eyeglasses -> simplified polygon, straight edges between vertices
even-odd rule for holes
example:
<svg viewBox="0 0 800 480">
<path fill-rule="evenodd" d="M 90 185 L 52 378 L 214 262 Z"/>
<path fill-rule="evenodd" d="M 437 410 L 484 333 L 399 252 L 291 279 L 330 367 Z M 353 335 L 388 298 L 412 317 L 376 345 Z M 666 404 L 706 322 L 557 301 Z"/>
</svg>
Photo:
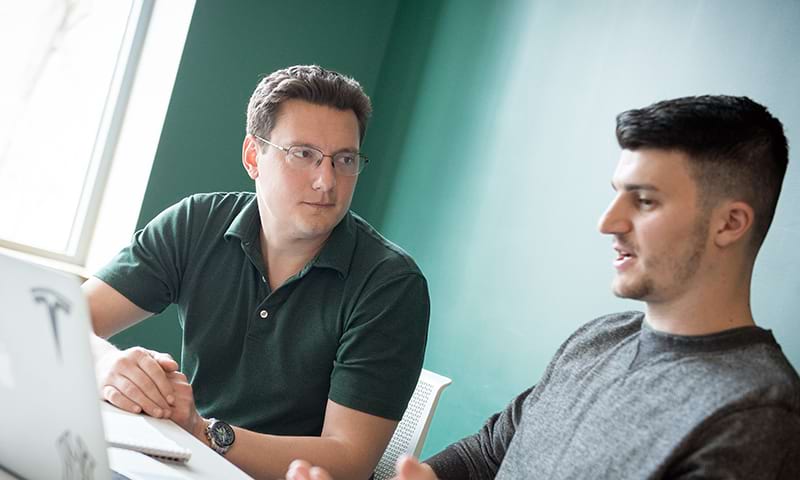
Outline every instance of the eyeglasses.
<svg viewBox="0 0 800 480">
<path fill-rule="evenodd" d="M 296 169 L 309 169 L 318 167 L 326 156 L 331 158 L 336 173 L 348 176 L 356 176 L 364 169 L 368 162 L 367 156 L 357 152 L 340 152 L 333 155 L 326 155 L 321 150 L 309 146 L 295 145 L 287 147 L 283 147 L 275 144 L 257 135 L 252 135 L 256 138 L 273 147 L 286 153 L 286 161 L 289 166 Z"/>
</svg>

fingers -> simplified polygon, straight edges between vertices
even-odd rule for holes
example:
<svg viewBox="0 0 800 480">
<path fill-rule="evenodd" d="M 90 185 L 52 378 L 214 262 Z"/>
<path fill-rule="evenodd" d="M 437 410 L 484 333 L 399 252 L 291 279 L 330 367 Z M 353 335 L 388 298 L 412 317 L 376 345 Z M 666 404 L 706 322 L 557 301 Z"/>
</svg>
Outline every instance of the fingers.
<svg viewBox="0 0 800 480">
<path fill-rule="evenodd" d="M 142 409 L 139 405 L 125 396 L 114 387 L 107 384 L 103 389 L 102 394 L 102 398 L 121 409 L 135 414 L 141 413 Z"/>
<path fill-rule="evenodd" d="M 307 462 L 303 460 L 295 460 L 290 465 L 286 475 L 286 480 L 332 480 L 332 477 L 323 469 L 319 467 L 313 467 Z"/>
<path fill-rule="evenodd" d="M 161 367 L 165 372 L 177 371 L 179 367 L 178 363 L 173 359 L 171 355 L 164 353 L 151 350 L 146 350 L 149 354 Z"/>
<path fill-rule="evenodd" d="M 160 418 L 166 416 L 170 413 L 166 401 L 162 399 L 163 403 L 159 404 L 148 396 L 145 390 L 150 390 L 150 394 L 154 396 L 153 391 L 157 392 L 155 385 L 150 382 L 144 375 L 133 372 L 127 372 L 132 378 L 119 374 L 115 375 L 111 381 L 104 386 L 103 390 L 105 399 L 116 406 L 135 413 L 143 411 L 149 415 Z M 132 403 L 140 409 L 132 409 L 124 407 Z"/>
<path fill-rule="evenodd" d="M 310 471 L 311 480 L 333 480 L 331 476 L 323 469 L 319 467 L 312 467 Z"/>
<path fill-rule="evenodd" d="M 149 397 L 158 403 L 162 399 L 167 403 L 161 405 L 166 408 L 174 402 L 173 387 L 167 377 L 167 373 L 173 370 L 167 372 L 161 367 L 161 363 L 157 361 L 151 356 L 146 356 L 140 356 L 137 363 L 141 370 L 147 375 L 147 379 L 141 379 L 143 383 L 146 383 L 148 387 L 152 385 L 158 390 L 159 394 L 156 398 Z M 147 391 L 155 393 L 155 389 L 149 388 Z"/>
<path fill-rule="evenodd" d="M 307 462 L 303 460 L 294 460 L 289 466 L 286 475 L 286 480 L 311 480 L 310 473 L 311 465 Z"/>
<path fill-rule="evenodd" d="M 175 401 L 173 386 L 159 362 L 151 356 L 151 352 L 138 346 L 122 351 L 118 351 L 108 355 L 98 364 L 98 374 L 100 379 L 103 398 L 119 408 L 130 412 L 137 413 L 143 412 L 154 417 L 167 417 L 171 414 L 170 409 L 171 403 Z"/>
<path fill-rule="evenodd" d="M 420 463 L 416 458 L 406 455 L 398 459 L 396 466 L 397 477 L 394 478 L 397 480 L 434 480 L 437 478 L 434 472 L 428 465 Z"/>
</svg>

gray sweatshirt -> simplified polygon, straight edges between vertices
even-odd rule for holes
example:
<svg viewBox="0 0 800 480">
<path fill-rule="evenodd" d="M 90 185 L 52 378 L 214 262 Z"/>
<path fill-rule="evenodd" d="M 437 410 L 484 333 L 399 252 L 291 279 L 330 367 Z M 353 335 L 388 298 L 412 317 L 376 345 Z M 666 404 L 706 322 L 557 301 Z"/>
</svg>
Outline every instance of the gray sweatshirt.
<svg viewBox="0 0 800 480">
<path fill-rule="evenodd" d="M 522 393 L 504 410 L 491 417 L 481 431 L 454 444 L 427 461 L 441 479 L 581 479 L 585 478 L 632 479 L 652 478 L 800 479 L 800 379 L 781 351 L 770 331 L 750 326 L 704 336 L 676 336 L 653 331 L 639 311 L 604 316 L 581 327 L 560 347 L 538 384 Z"/>
</svg>

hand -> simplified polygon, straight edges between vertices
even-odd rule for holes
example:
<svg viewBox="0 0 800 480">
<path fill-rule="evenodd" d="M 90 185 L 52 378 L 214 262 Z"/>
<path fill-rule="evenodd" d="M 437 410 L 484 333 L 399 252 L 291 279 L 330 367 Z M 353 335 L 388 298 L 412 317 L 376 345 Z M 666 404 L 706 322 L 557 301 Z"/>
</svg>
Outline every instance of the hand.
<svg viewBox="0 0 800 480">
<path fill-rule="evenodd" d="M 403 456 L 398 461 L 396 465 L 396 471 L 397 475 L 393 480 L 436 480 L 437 478 L 435 473 L 429 465 L 421 463 L 416 459 L 410 456 Z"/>
<path fill-rule="evenodd" d="M 166 374 L 178 370 L 178 365 L 170 355 L 149 350 L 139 347 L 133 347 L 126 350 L 112 350 L 102 356 L 97 364 L 97 379 L 102 398 L 121 409 L 134 413 L 143 412 L 154 417 L 165 418 L 171 416 L 171 406 L 175 399 L 173 387 Z"/>
<path fill-rule="evenodd" d="M 172 405 L 172 414 L 169 418 L 182 428 L 193 435 L 205 444 L 208 444 L 208 439 L 205 432 L 206 428 L 206 422 L 197 412 L 194 400 L 192 387 L 187 378 L 182 372 L 174 371 L 167 374 L 167 377 L 172 386 L 174 393 L 174 402 Z"/>
<path fill-rule="evenodd" d="M 396 467 L 397 476 L 392 480 L 438 480 L 433 470 L 429 465 L 421 463 L 416 459 L 410 456 L 403 456 L 398 461 Z M 307 461 L 301 460 L 296 460 L 291 463 L 287 472 L 285 480 L 333 480 L 327 471 L 319 467 L 312 467 Z"/>
<path fill-rule="evenodd" d="M 313 467 L 307 462 L 303 460 L 294 460 L 289 466 L 289 468 L 286 474 L 286 480 L 333 480 L 327 471 L 319 467 Z"/>
</svg>

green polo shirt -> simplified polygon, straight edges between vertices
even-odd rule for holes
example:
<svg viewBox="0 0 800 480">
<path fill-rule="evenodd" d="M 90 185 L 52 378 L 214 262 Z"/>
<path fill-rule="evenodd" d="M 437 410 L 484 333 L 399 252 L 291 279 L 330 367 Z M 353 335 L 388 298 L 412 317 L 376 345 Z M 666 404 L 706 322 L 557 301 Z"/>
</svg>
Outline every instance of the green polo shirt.
<svg viewBox="0 0 800 480">
<path fill-rule="evenodd" d="M 414 390 L 423 361 L 430 310 L 427 283 L 415 262 L 401 249 L 384 238 L 365 221 L 350 211 L 335 228 L 319 254 L 295 275 L 274 291 L 269 288 L 259 243 L 260 221 L 254 193 L 196 194 L 165 210 L 134 236 L 132 243 L 95 275 L 143 309 L 157 314 L 174 302 L 183 331 L 182 370 L 191 381 L 199 412 L 257 432 L 288 435 L 320 435 L 327 399 L 350 408 L 399 421 Z"/>
</svg>

